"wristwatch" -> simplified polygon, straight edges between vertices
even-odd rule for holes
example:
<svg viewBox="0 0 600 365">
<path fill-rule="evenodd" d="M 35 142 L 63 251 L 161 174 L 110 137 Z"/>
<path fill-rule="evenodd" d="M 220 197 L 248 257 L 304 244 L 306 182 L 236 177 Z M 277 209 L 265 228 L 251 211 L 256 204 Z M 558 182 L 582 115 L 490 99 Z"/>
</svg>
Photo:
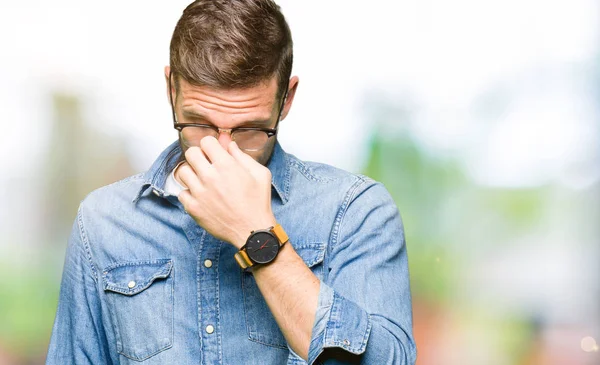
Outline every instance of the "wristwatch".
<svg viewBox="0 0 600 365">
<path fill-rule="evenodd" d="M 278 224 L 267 229 L 252 231 L 245 244 L 234 256 L 236 261 L 241 268 L 245 270 L 259 264 L 267 264 L 273 261 L 279 252 L 282 246 L 290 240 L 280 224 Z"/>
</svg>

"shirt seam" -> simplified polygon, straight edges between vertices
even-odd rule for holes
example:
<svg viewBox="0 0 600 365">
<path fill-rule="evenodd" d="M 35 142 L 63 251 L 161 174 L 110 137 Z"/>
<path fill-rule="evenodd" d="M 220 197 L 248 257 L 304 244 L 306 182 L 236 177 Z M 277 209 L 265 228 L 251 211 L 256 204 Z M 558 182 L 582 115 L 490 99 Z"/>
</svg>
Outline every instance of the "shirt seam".
<svg viewBox="0 0 600 365">
<path fill-rule="evenodd" d="M 83 243 L 83 247 L 86 254 L 86 257 L 88 261 L 94 282 L 97 284 L 98 282 L 97 274 L 97 270 L 94 264 L 93 265 L 93 260 L 89 243 L 89 240 L 84 227 L 83 214 L 83 206 L 80 206 L 77 217 L 78 225 L 78 229 L 81 241 Z"/>
<path fill-rule="evenodd" d="M 141 179 L 143 182 L 143 179 L 145 172 L 141 172 L 136 174 L 135 174 L 109 184 L 102 187 L 103 188 L 108 188 L 112 186 L 119 185 L 130 182 L 134 180 L 136 180 Z"/>
<path fill-rule="evenodd" d="M 293 160 L 282 148 L 281 151 L 283 154 L 285 170 L 284 182 L 283 191 L 283 196 L 279 196 L 284 204 L 289 201 L 289 194 L 292 169 Z"/>
<path fill-rule="evenodd" d="M 349 188 L 335 218 L 330 239 L 329 251 L 333 251 L 333 250 L 338 243 L 339 235 L 341 228 L 344 219 L 349 206 L 354 200 L 358 194 L 357 193 L 360 187 L 364 185 L 367 181 L 364 176 L 360 175 L 355 175 L 357 179 Z"/>
<path fill-rule="evenodd" d="M 171 159 L 177 152 L 177 148 L 173 148 L 171 151 L 170 150 L 155 171 L 148 171 L 152 173 L 152 175 L 150 181 L 149 181 L 152 186 L 156 186 L 157 180 L 161 172 L 166 170 L 167 165 Z"/>
<path fill-rule="evenodd" d="M 296 159 L 292 159 L 294 160 L 290 160 L 290 165 L 295 168 L 295 170 L 302 174 L 306 178 L 312 181 L 324 183 L 328 183 L 336 180 L 330 177 L 318 176 L 312 172 L 309 166 L 302 161 Z"/>
</svg>

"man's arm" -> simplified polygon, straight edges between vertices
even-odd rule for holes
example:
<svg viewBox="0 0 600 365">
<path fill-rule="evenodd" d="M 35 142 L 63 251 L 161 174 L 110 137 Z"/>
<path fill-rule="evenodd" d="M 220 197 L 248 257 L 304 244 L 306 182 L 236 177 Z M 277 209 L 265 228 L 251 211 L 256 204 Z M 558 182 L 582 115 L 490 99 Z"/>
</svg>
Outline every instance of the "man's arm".
<svg viewBox="0 0 600 365">
<path fill-rule="evenodd" d="M 361 179 L 348 194 L 349 204 L 341 208 L 325 260 L 325 280 L 320 282 L 290 245 L 285 245 L 275 261 L 266 266 L 253 270 L 257 284 L 291 349 L 311 364 L 324 361 L 328 364 L 351 363 L 412 365 L 415 360 L 415 348 L 412 336 L 412 317 L 406 254 L 403 231 L 397 208 L 383 186 Z M 267 169 L 239 150 L 233 141 L 230 145 L 229 154 L 221 148 L 215 138 L 207 137 L 202 140 L 202 150 L 192 147 L 185 153 L 188 164 L 178 170 L 180 178 L 189 189 L 178 196 L 185 208 L 203 228 L 216 237 L 229 242 L 239 249 L 243 246 L 249 232 L 257 227 L 266 227 L 275 225 L 275 218 L 270 208 L 271 176 Z"/>
<path fill-rule="evenodd" d="M 384 186 L 368 178 L 357 185 L 348 208 L 339 215 L 341 221 L 338 229 L 334 229 L 330 249 L 325 261 L 326 283 L 321 285 L 318 311 L 309 352 L 309 359 L 313 362 L 325 348 L 338 354 L 340 348 L 357 355 L 361 354 L 361 364 L 414 364 L 416 360 L 416 349 L 412 333 L 412 309 L 407 258 L 403 227 L 397 207 Z M 318 360 L 328 358 L 326 350 Z M 325 361 L 326 364 L 339 364 L 335 361 Z"/>
<path fill-rule="evenodd" d="M 311 339 L 311 335 L 317 307 L 320 284 L 319 280 L 306 265 L 302 259 L 296 252 L 291 244 L 287 243 L 282 248 L 275 260 L 268 265 L 252 269 L 255 280 L 278 325 L 291 348 L 303 359 L 307 360 Z"/>
<path fill-rule="evenodd" d="M 96 270 L 91 264 L 84 245 L 84 233 L 82 225 L 80 209 L 69 240 L 64 265 L 58 307 L 46 361 L 46 365 L 54 365 L 75 364 L 79 365 L 90 364 L 110 364 L 111 362 L 106 344 L 101 318 L 100 300 L 96 289 Z"/>
<path fill-rule="evenodd" d="M 416 351 L 412 335 L 412 314 L 408 275 L 408 266 L 402 224 L 396 207 L 383 185 L 370 183 L 364 179 L 353 194 L 357 195 L 345 211 L 340 211 L 341 222 L 338 230 L 334 230 L 333 240 L 325 262 L 326 279 L 322 283 L 316 278 L 293 249 L 283 250 L 273 263 L 253 270 L 256 281 L 291 348 L 309 363 L 340 364 L 354 363 L 371 364 L 415 364 Z"/>
</svg>

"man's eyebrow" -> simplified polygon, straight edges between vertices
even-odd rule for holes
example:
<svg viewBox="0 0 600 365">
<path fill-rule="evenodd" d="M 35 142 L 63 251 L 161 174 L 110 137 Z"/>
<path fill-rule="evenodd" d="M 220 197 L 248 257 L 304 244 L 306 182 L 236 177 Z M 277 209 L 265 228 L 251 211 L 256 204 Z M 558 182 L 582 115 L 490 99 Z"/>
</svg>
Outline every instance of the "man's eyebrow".
<svg viewBox="0 0 600 365">
<path fill-rule="evenodd" d="M 272 124 L 272 120 L 268 119 L 260 119 L 258 120 L 250 120 L 239 123 L 238 127 L 249 126 L 254 126 L 259 125 L 264 127 Z M 186 110 L 182 110 L 182 115 L 185 117 L 200 119 L 212 125 L 212 122 L 203 114 L 193 110 Z"/>
<path fill-rule="evenodd" d="M 207 120 L 207 118 L 201 113 L 197 112 L 193 110 L 189 110 L 183 109 L 182 112 L 183 116 L 188 117 L 197 118 Z"/>
</svg>

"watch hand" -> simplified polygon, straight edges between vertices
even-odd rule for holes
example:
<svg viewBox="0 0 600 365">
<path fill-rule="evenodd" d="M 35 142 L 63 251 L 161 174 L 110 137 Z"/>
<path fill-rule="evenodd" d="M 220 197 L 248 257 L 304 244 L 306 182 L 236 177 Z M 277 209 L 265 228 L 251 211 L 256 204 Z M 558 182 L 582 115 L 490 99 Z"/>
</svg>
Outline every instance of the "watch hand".
<svg viewBox="0 0 600 365">
<path fill-rule="evenodd" d="M 265 246 L 271 239 L 268 239 L 262 246 L 252 252 L 255 252 L 264 248 Z"/>
</svg>

